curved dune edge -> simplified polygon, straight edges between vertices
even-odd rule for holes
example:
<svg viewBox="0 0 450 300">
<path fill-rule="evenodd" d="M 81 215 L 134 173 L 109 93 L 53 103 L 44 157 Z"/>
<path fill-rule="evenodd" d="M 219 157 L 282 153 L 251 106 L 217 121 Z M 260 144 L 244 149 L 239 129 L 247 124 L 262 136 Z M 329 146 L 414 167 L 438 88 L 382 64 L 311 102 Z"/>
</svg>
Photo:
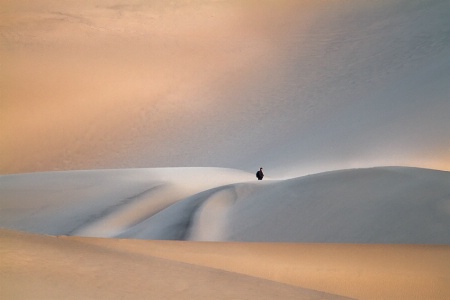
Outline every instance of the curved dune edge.
<svg viewBox="0 0 450 300">
<path fill-rule="evenodd" d="M 72 237 L 65 238 L 120 251 L 163 258 L 253 276 L 291 285 L 359 299 L 450 299 L 450 246 L 436 245 L 325 244 L 267 243 L 195 242 L 105 239 Z"/>
<path fill-rule="evenodd" d="M 254 175 L 238 170 L 215 168 L 133 169 L 53 172 L 0 176 L 0 227 L 9 229 L 43 234 L 154 240 L 182 240 L 207 241 L 350 243 L 407 244 L 450 244 L 448 232 L 450 225 L 450 173 L 433 170 L 399 167 L 378 167 L 376 168 L 340 170 L 285 180 L 266 180 L 257 183 Z"/>
<path fill-rule="evenodd" d="M 146 244 L 129 241 L 130 249 L 119 247 L 113 242 L 99 239 L 63 238 L 10 231 L 0 230 L 0 288 L 2 299 L 220 299 L 308 299 L 346 299 L 343 297 L 292 286 L 263 279 L 198 265 L 187 264 L 180 261 L 164 259 L 143 251 Z M 184 251 L 181 246 L 178 251 Z M 159 244 L 155 242 L 151 246 Z"/>
</svg>

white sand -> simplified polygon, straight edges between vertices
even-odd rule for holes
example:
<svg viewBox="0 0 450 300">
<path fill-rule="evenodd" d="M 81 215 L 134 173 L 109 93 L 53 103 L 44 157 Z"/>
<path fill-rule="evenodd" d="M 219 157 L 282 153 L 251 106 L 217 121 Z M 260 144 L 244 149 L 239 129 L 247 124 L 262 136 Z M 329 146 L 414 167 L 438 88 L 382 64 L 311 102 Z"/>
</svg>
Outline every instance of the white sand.
<svg viewBox="0 0 450 300">
<path fill-rule="evenodd" d="M 174 203 L 199 192 L 211 188 L 240 181 L 248 181 L 254 177 L 242 171 L 226 169 L 202 168 L 183 168 L 165 169 L 156 169 L 110 170 L 36 173 L 6 176 L 1 176 L 0 187 L 2 196 L 0 201 L 1 213 L 1 225 L 10 228 L 48 234 L 70 234 L 76 232 L 88 235 L 94 230 L 98 236 L 108 236 L 113 235 L 147 218 Z"/>
<path fill-rule="evenodd" d="M 363 299 L 449 299 L 450 173 L 418 168 L 378 167 L 388 165 L 450 170 L 450 79 L 449 0 L 312 1 L 163 1 L 94 0 L 89 2 L 0 0 L 0 174 L 0 184 L 0 290 L 2 299 L 302 299 L 336 299 L 328 293 Z M 266 170 L 265 181 L 256 182 L 254 173 L 262 165 Z"/>
<path fill-rule="evenodd" d="M 0 176 L 0 227 L 48 234 L 149 239 L 176 239 L 220 241 L 297 242 L 303 243 L 214 243 L 143 241 L 124 239 L 88 239 L 80 237 L 52 237 L 2 231 L 2 289 L 11 298 L 27 299 L 33 295 L 55 299 L 66 294 L 74 298 L 165 297 L 183 299 L 194 297 L 198 299 L 239 297 L 262 299 L 282 295 L 285 299 L 311 299 L 318 295 L 303 289 L 308 289 L 360 299 L 446 299 L 450 294 L 447 284 L 450 274 L 450 250 L 448 234 L 450 209 L 450 173 L 414 168 L 387 167 L 338 171 L 285 180 L 257 181 L 253 174 L 227 169 L 205 168 L 144 169 L 55 172 Z M 304 244 L 309 242 L 333 242 L 341 244 Z M 411 245 L 382 245 L 378 243 L 405 244 Z M 258 280 L 272 280 L 267 285 Z M 359 246 L 354 243 L 372 243 Z M 228 287 L 233 282 L 234 290 Z"/>
<path fill-rule="evenodd" d="M 324 173 L 282 181 L 274 180 L 256 181 L 255 175 L 229 169 L 199 168 L 175 168 L 171 169 L 144 169 L 43 173 L 1 176 L 0 227 L 56 235 L 76 235 L 100 237 L 120 237 L 146 239 L 196 240 L 217 241 L 382 243 L 436 244 L 450 244 L 450 237 L 447 233 L 450 226 L 450 173 L 416 168 L 382 168 L 360 169 Z"/>
</svg>

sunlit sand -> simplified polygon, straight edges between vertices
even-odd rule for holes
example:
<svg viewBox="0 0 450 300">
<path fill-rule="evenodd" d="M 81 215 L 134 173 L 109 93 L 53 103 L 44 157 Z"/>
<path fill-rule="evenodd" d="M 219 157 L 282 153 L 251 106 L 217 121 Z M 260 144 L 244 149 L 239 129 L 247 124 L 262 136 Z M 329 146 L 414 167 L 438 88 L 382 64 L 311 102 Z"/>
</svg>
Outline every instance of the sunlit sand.
<svg viewBox="0 0 450 300">
<path fill-rule="evenodd" d="M 202 299 L 218 288 L 207 283 L 202 290 L 185 279 L 214 280 L 223 289 L 229 280 L 239 280 L 232 293 L 254 299 L 277 294 L 298 299 L 309 299 L 321 294 L 322 299 L 332 299 L 333 295 L 364 299 L 396 298 L 423 299 L 445 299 L 450 293 L 446 283 L 450 277 L 449 218 L 450 173 L 446 172 L 413 168 L 388 167 L 337 171 L 284 180 L 257 181 L 253 174 L 231 169 L 207 168 L 140 169 L 54 172 L 2 176 L 0 183 L 1 198 L 0 227 L 38 233 L 44 236 L 2 230 L 2 273 L 8 295 L 26 298 L 35 293 L 51 298 L 67 292 L 74 298 L 92 295 L 102 298 L 129 294 L 133 297 L 164 295 L 185 299 L 194 296 Z M 121 284 L 119 274 L 126 274 L 126 278 L 142 277 L 153 278 L 159 274 L 159 268 L 163 268 L 169 282 L 146 285 L 141 279 Z M 174 293 L 180 284 L 188 285 L 181 294 Z M 112 280 L 114 288 L 105 289 L 105 280 Z M 268 288 L 267 292 L 252 288 L 261 284 Z M 24 290 L 19 283 L 24 275 L 27 279 Z M 217 299 L 232 297 L 227 293 L 219 293 Z M 82 275 L 88 270 L 96 271 L 87 277 Z M 258 283 L 259 280 L 270 280 L 272 284 Z M 136 271 L 133 264 L 142 264 Z M 54 276 L 62 272 L 64 276 Z"/>
<path fill-rule="evenodd" d="M 450 59 L 450 2 L 446 0 L 315 1 L 311 0 L 251 1 L 124 1 L 120 0 L 58 1 L 0 0 L 0 227 L 0 299 L 378 299 L 450 299 Z M 258 182 L 254 173 L 264 166 L 265 178 Z"/>
</svg>

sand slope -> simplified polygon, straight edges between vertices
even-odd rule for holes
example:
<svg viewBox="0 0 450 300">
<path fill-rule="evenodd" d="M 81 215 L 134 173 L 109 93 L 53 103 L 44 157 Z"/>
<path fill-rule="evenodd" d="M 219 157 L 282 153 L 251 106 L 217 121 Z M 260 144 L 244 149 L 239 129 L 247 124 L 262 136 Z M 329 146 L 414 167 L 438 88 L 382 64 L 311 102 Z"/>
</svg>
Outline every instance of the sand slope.
<svg viewBox="0 0 450 300">
<path fill-rule="evenodd" d="M 200 168 L 115 170 L 10 175 L 0 176 L 0 227 L 57 235 L 72 235 L 150 239 L 222 241 L 299 242 L 450 244 L 450 237 L 447 233 L 450 227 L 450 173 L 416 168 L 392 168 L 387 167 L 338 171 L 285 180 L 274 180 L 256 181 L 253 174 L 228 169 Z"/>
<path fill-rule="evenodd" d="M 54 237 L 33 235 L 1 230 L 0 235 L 0 252 L 1 256 L 0 273 L 0 291 L 3 299 L 202 299 L 273 299 L 279 297 L 286 299 L 345 299 L 341 297 L 238 274 L 196 265 L 182 263 L 156 257 L 149 254 L 111 248 L 100 245 L 90 244 L 67 238 L 61 239 Z"/>
<path fill-rule="evenodd" d="M 305 287 L 360 299 L 446 299 L 450 294 L 450 289 L 447 283 L 450 278 L 450 246 L 412 245 L 398 245 L 324 244 L 272 243 L 242 243 L 157 241 L 88 239 L 75 237 L 78 241 L 118 250 L 156 256 L 240 273 L 285 283 L 296 286 Z"/>
<path fill-rule="evenodd" d="M 97 234 L 104 236 L 114 235 L 122 230 L 189 196 L 214 187 L 232 183 L 252 180 L 253 176 L 242 171 L 227 169 L 203 168 L 162 168 L 160 169 L 140 169 L 52 172 L 0 176 L 0 190 L 1 226 L 16 229 L 49 234 L 70 234 L 82 228 L 88 231 L 87 227 L 96 229 Z M 98 220 L 102 220 L 102 224 L 96 225 Z"/>
<path fill-rule="evenodd" d="M 361 0 L 199 1 L 129 0 L 56 1 L 0 0 L 0 174 L 21 174 L 0 176 L 0 298 L 10 299 L 320 299 L 340 298 L 323 292 L 364 299 L 449 299 L 450 172 L 381 166 L 394 165 L 450 170 L 450 38 L 450 0 Z M 262 165 L 267 172 L 264 182 L 256 182 L 253 172 Z M 244 170 L 209 168 L 205 166 L 238 168 Z M 45 172 L 88 169 L 92 171 Z M 151 167 L 147 169 L 110 169 Z"/>
<path fill-rule="evenodd" d="M 306 290 L 307 288 L 359 299 L 447 299 L 450 295 L 450 246 L 390 245 L 308 244 L 276 243 L 227 243 L 129 240 L 70 237 L 48 237 L 1 230 L 1 290 L 7 298 L 22 299 L 41 297 L 48 299 L 64 297 L 68 299 L 91 298 L 101 299 L 163 297 L 170 299 L 234 299 L 272 299 L 279 297 L 286 299 L 342 299 L 333 295 Z"/>
<path fill-rule="evenodd" d="M 314 292 L 307 289 L 359 299 L 447 299 L 450 295 L 448 284 L 450 277 L 450 243 L 448 235 L 450 209 L 450 173 L 417 168 L 381 167 L 336 171 L 285 180 L 256 181 L 253 175 L 238 170 L 211 168 L 140 169 L 56 172 L 0 176 L 0 227 L 60 236 L 34 235 L 1 230 L 1 290 L 9 298 L 27 299 L 31 297 L 54 298 L 68 297 L 98 299 L 164 297 L 168 299 L 229 299 L 235 297 L 239 299 L 333 299 L 332 295 Z M 154 241 L 164 239 L 220 242 Z M 83 236 L 128 238 L 124 239 L 87 238 Z M 306 242 L 333 242 L 333 244 L 303 244 Z M 231 241 L 252 241 L 257 243 L 237 243 Z M 276 241 L 304 243 L 267 243 Z"/>
</svg>

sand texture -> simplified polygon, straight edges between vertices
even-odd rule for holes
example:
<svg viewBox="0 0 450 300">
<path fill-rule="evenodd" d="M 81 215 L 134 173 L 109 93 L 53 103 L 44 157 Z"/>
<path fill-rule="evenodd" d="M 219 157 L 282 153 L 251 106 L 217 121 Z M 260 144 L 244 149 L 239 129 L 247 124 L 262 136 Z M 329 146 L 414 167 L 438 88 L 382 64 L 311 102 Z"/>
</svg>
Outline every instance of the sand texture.
<svg viewBox="0 0 450 300">
<path fill-rule="evenodd" d="M 209 299 L 245 300 L 278 299 L 450 299 L 450 0 L 270 0 L 250 1 L 228 0 L 101 0 L 79 1 L 41 0 L 0 0 L 0 299 Z M 264 181 L 255 180 L 255 172 L 264 167 Z"/>
<path fill-rule="evenodd" d="M 285 299 L 385 299 L 447 299 L 450 295 L 448 284 L 450 277 L 450 246 L 323 244 L 189 242 L 128 240 L 72 237 L 54 237 L 34 235 L 2 230 L 1 235 L 1 253 L 2 257 L 1 272 L 2 281 L 1 290 L 6 299 L 56 299 L 62 297 L 69 299 L 108 299 L 161 297 L 167 299 L 254 299 L 272 299 L 278 297 Z"/>
<path fill-rule="evenodd" d="M 166 259 L 146 253 L 141 253 L 113 247 L 86 243 L 75 239 L 33 235 L 8 231 L 0 231 L 0 250 L 1 258 L 0 273 L 1 279 L 0 288 L 2 299 L 151 299 L 273 299 L 279 297 L 286 299 L 348 299 L 346 298 L 266 280 L 213 268 Z"/>
<path fill-rule="evenodd" d="M 0 224 L 2 228 L 40 233 L 36 235 L 2 230 L 2 291 L 11 299 L 29 299 L 33 294 L 48 299 L 56 299 L 63 295 L 74 298 L 166 297 L 170 299 L 233 299 L 271 299 L 280 296 L 286 299 L 333 299 L 334 295 L 360 299 L 445 299 L 449 297 L 450 255 L 448 232 L 450 181 L 448 172 L 414 168 L 385 167 L 336 171 L 283 180 L 254 181 L 251 174 L 236 170 L 215 168 L 140 169 L 54 172 L 0 176 Z"/>
</svg>

